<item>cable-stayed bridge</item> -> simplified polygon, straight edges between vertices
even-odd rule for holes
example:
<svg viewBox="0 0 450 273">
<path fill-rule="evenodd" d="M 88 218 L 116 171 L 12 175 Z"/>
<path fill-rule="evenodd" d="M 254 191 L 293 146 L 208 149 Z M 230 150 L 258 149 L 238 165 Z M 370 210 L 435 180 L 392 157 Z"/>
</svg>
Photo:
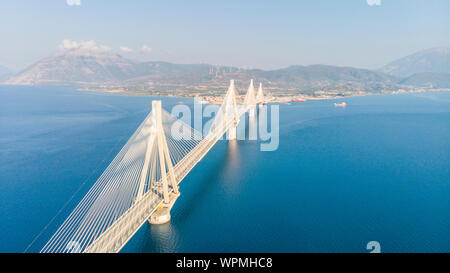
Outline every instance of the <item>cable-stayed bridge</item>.
<svg viewBox="0 0 450 273">
<path fill-rule="evenodd" d="M 236 128 L 242 115 L 248 112 L 250 117 L 254 117 L 256 110 L 256 105 L 266 103 L 261 84 L 256 94 L 252 80 L 242 104 L 236 104 L 236 90 L 232 79 L 222 104 L 217 112 L 208 132 L 204 135 L 162 109 L 161 101 L 152 101 L 152 110 L 128 141 L 88 192 L 43 248 L 40 252 L 99 253 L 118 253 L 147 220 L 152 224 L 160 224 L 170 221 L 170 210 L 179 196 L 179 184 L 226 132 L 229 139 L 236 139 Z"/>
</svg>

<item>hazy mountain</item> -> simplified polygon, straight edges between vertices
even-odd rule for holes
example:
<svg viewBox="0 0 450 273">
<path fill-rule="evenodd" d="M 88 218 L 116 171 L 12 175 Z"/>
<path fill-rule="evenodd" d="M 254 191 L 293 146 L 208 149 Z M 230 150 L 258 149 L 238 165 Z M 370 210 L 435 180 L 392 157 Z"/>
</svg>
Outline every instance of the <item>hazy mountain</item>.
<svg viewBox="0 0 450 273">
<path fill-rule="evenodd" d="M 271 82 L 282 83 L 283 86 L 288 88 L 317 89 L 324 89 L 347 88 L 355 90 L 356 89 L 377 90 L 393 84 L 397 79 L 394 77 L 378 72 L 368 70 L 349 67 L 342 67 L 322 65 L 312 65 L 310 66 L 293 66 L 283 69 L 271 71 L 261 71 L 255 75 L 264 78 Z"/>
<path fill-rule="evenodd" d="M 394 85 L 397 78 L 378 72 L 354 68 L 319 65 L 305 66 L 293 66 L 283 69 L 267 71 L 255 69 L 249 70 L 230 67 L 215 66 L 203 64 L 199 65 L 185 65 L 162 63 L 146 63 L 140 65 L 146 67 L 147 73 L 143 76 L 134 78 L 127 80 L 127 84 L 134 85 L 140 85 L 149 84 L 160 85 L 163 83 L 169 85 L 224 86 L 228 84 L 230 79 L 234 79 L 238 85 L 241 84 L 247 85 L 249 79 L 253 79 L 257 82 L 263 82 L 265 86 L 277 89 L 305 91 L 342 89 L 350 90 L 363 90 L 376 91 Z"/>
<path fill-rule="evenodd" d="M 101 51 L 95 51 L 79 49 L 73 49 L 58 52 L 37 62 L 6 81 L 7 84 L 36 85 L 57 84 L 59 85 L 76 84 L 80 85 L 94 83 L 101 83 L 122 81 L 138 74 L 136 63 L 130 60 L 124 58 L 119 55 Z"/>
<path fill-rule="evenodd" d="M 227 68 L 219 66 L 214 66 L 207 64 L 176 64 L 164 62 L 144 62 L 136 65 L 137 69 L 140 73 L 134 77 L 130 78 L 127 82 L 136 84 L 143 83 L 149 83 L 149 82 L 158 84 L 162 82 L 176 84 L 199 84 L 206 81 L 209 81 L 215 77 L 217 71 L 217 75 L 222 75 L 224 71 L 236 71 L 238 68 Z"/>
<path fill-rule="evenodd" d="M 414 74 L 419 73 L 429 72 L 440 73 L 450 73 L 450 47 L 439 47 L 441 48 L 436 48 L 424 50 L 392 62 L 385 66 L 380 69 L 380 71 L 388 74 L 400 77 L 408 77 Z"/>
<path fill-rule="evenodd" d="M 31 85 L 71 85 L 108 88 L 120 88 L 128 90 L 153 90 L 169 92 L 174 90 L 179 91 L 208 90 L 227 87 L 230 79 L 235 79 L 238 87 L 245 87 L 249 79 L 253 79 L 257 82 L 263 82 L 265 86 L 274 90 L 294 92 L 310 92 L 320 90 L 346 91 L 355 92 L 362 91 L 367 92 L 394 91 L 400 88 L 414 86 L 431 86 L 435 88 L 446 87 L 447 74 L 419 74 L 405 79 L 380 72 L 356 68 L 321 65 L 299 66 L 293 66 L 276 70 L 242 69 L 233 67 L 217 66 L 206 64 L 176 64 L 164 62 L 140 62 L 127 59 L 119 55 L 103 51 L 97 51 L 82 49 L 71 49 L 57 52 L 41 60 L 5 81 L 6 84 Z M 444 50 L 433 51 L 443 55 Z"/>
<path fill-rule="evenodd" d="M 401 84 L 420 87 L 429 88 L 450 88 L 450 73 L 436 73 L 427 72 L 423 73 L 418 73 L 404 79 L 399 82 Z"/>
<path fill-rule="evenodd" d="M 188 85 L 227 85 L 230 78 L 246 82 L 251 78 L 265 83 L 273 87 L 301 90 L 312 89 L 333 89 L 346 88 L 352 90 L 359 90 L 366 89 L 377 90 L 393 83 L 394 77 L 378 72 L 354 68 L 319 65 L 305 66 L 293 66 L 283 69 L 269 71 L 259 70 L 249 70 L 220 66 L 214 66 L 207 64 L 175 64 L 164 62 L 138 62 L 129 60 L 118 55 L 102 51 L 92 51 L 80 49 L 73 49 L 58 52 L 39 61 L 6 81 L 7 84 L 37 85 L 108 85 L 136 86 L 155 85 L 159 86 Z"/>
<path fill-rule="evenodd" d="M 80 85 L 115 84 L 136 78 L 135 82 L 144 81 L 147 77 L 151 79 L 159 79 L 167 77 L 175 77 L 175 75 L 184 75 L 195 79 L 197 75 L 208 74 L 211 65 L 199 65 L 173 64 L 165 62 L 139 62 L 126 59 L 119 55 L 103 51 L 95 51 L 83 49 L 72 49 L 57 52 L 35 63 L 7 80 L 5 83 L 9 84 L 28 85 Z"/>
<path fill-rule="evenodd" d="M 6 80 L 11 74 L 11 71 L 7 68 L 3 66 L 0 65 L 0 81 Z"/>
</svg>

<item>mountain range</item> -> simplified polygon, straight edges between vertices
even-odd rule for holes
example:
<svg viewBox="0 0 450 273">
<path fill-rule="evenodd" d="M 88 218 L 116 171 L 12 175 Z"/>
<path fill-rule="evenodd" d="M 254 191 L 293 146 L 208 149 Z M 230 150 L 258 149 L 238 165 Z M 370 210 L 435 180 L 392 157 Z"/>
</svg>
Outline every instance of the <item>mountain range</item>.
<svg viewBox="0 0 450 273">
<path fill-rule="evenodd" d="M 290 92 L 309 93 L 317 91 L 328 91 L 373 92 L 394 91 L 400 89 L 429 88 L 450 88 L 450 48 L 437 48 L 422 51 L 395 61 L 376 71 L 356 68 L 324 65 L 295 66 L 274 70 L 246 69 L 226 66 L 218 66 L 206 64 L 176 64 L 165 62 L 142 62 L 131 60 L 110 52 L 97 50 L 75 49 L 59 51 L 39 61 L 7 79 L 3 84 L 22 85 L 72 85 L 91 88 L 112 88 L 147 91 L 158 90 L 185 92 L 202 91 L 207 92 L 209 88 L 221 88 L 226 87 L 230 79 L 235 79 L 237 83 L 246 84 L 250 78 L 262 83 L 271 90 L 282 92 Z"/>
<path fill-rule="evenodd" d="M 379 71 L 385 73 L 399 77 L 409 77 L 415 74 L 420 73 L 425 73 L 429 72 L 438 73 L 450 73 L 450 47 L 439 47 L 441 48 L 436 48 L 424 50 L 394 61 L 382 67 Z"/>
</svg>

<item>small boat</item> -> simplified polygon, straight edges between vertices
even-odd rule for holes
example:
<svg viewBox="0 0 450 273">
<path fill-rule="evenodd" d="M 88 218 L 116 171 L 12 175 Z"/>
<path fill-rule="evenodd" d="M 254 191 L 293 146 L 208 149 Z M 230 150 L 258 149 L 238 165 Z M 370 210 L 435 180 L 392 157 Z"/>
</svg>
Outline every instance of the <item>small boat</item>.
<svg viewBox="0 0 450 273">
<path fill-rule="evenodd" d="M 305 102 L 305 100 L 303 99 L 293 99 L 290 101 L 295 102 Z"/>
<path fill-rule="evenodd" d="M 337 107 L 344 107 L 344 108 L 348 105 L 344 102 L 343 102 L 339 104 L 338 103 L 334 103 L 334 106 Z"/>
</svg>

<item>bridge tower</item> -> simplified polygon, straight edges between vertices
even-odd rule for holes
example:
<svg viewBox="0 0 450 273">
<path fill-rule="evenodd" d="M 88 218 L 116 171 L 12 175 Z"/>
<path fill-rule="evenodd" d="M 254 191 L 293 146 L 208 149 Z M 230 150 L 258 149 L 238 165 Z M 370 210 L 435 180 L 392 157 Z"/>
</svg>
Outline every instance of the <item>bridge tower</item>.
<svg viewBox="0 0 450 273">
<path fill-rule="evenodd" d="M 262 87 L 262 83 L 260 83 L 257 93 L 256 98 L 256 102 L 261 106 L 263 103 L 264 105 L 265 100 Z"/>
<path fill-rule="evenodd" d="M 233 140 L 237 138 L 237 127 L 239 123 L 240 120 L 236 101 L 236 91 L 235 87 L 234 80 L 230 80 L 230 85 L 226 95 L 223 103 L 224 107 L 223 109 L 224 111 L 224 116 L 226 117 L 233 116 L 234 118 L 234 126 L 231 127 L 228 132 L 228 140 Z M 227 120 L 226 118 L 223 120 Z"/>
<path fill-rule="evenodd" d="M 244 105 L 249 108 L 249 116 L 250 118 L 254 118 L 256 110 L 256 102 L 257 104 L 256 98 L 254 86 L 253 81 L 253 79 L 252 78 L 246 95 L 246 96 L 244 100 Z"/>
<path fill-rule="evenodd" d="M 136 199 L 137 203 L 143 196 L 146 182 L 150 180 L 148 178 L 149 172 L 149 168 L 151 165 L 153 170 L 159 163 L 160 177 L 160 185 L 155 186 L 162 188 L 161 190 L 164 202 L 151 216 L 149 220 L 150 224 L 163 224 L 170 221 L 170 211 L 179 195 L 178 187 L 172 163 L 170 156 L 162 121 L 162 104 L 160 100 L 152 101 L 151 125 L 149 137 L 144 161 L 144 165 L 142 170 L 138 194 Z M 156 156 L 151 157 L 152 151 L 157 151 Z M 149 189 L 153 185 L 149 185 Z"/>
</svg>

